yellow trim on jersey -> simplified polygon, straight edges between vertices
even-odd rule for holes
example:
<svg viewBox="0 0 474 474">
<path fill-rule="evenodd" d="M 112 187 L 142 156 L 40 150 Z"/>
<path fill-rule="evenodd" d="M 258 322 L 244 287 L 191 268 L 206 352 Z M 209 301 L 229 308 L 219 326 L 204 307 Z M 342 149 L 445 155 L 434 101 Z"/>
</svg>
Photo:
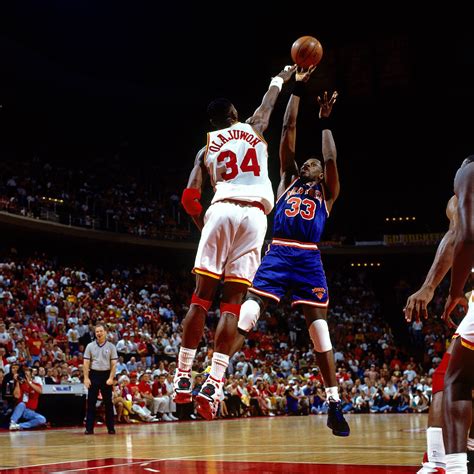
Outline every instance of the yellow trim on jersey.
<svg viewBox="0 0 474 474">
<path fill-rule="evenodd" d="M 241 283 L 246 285 L 250 287 L 251 286 L 251 282 L 249 280 L 242 278 L 234 277 L 230 276 L 232 277 L 226 277 L 224 278 L 224 282 L 232 282 Z"/>
<path fill-rule="evenodd" d="M 192 271 L 192 272 L 197 274 L 211 277 L 211 278 L 220 280 L 221 279 L 221 275 L 205 270 L 200 269 L 198 268 L 194 268 Z"/>
<path fill-rule="evenodd" d="M 474 351 L 474 343 L 471 342 L 461 337 L 461 344 L 465 347 L 469 349 Z"/>
</svg>

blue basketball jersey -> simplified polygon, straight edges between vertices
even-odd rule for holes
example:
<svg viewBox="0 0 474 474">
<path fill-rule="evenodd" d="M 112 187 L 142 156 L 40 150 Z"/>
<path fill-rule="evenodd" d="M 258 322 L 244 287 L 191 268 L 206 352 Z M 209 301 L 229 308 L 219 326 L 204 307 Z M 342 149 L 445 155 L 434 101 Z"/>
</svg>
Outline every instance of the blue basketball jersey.
<svg viewBox="0 0 474 474">
<path fill-rule="evenodd" d="M 314 243 L 319 242 L 325 225 L 328 214 L 324 198 L 322 185 L 314 182 L 305 182 L 298 177 L 277 201 L 274 218 L 274 238 L 282 238 L 301 242 Z"/>
</svg>

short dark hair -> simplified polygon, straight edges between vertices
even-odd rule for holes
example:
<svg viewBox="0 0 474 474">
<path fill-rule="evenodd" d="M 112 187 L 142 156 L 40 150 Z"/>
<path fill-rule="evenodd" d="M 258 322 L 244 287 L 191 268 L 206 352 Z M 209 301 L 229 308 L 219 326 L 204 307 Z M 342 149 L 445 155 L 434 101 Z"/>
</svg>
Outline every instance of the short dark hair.
<svg viewBox="0 0 474 474">
<path fill-rule="evenodd" d="M 224 98 L 217 98 L 209 103 L 207 109 L 208 118 L 214 122 L 220 123 L 223 122 L 228 118 L 230 109 L 233 105 L 228 99 Z"/>
<path fill-rule="evenodd" d="M 465 161 L 469 162 L 467 163 L 472 163 L 474 160 L 474 155 L 470 155 L 464 159 L 466 160 Z"/>
<path fill-rule="evenodd" d="M 103 331 L 107 331 L 107 328 L 105 323 L 96 323 L 95 328 L 96 330 L 99 327 L 101 327 L 105 330 Z"/>
</svg>

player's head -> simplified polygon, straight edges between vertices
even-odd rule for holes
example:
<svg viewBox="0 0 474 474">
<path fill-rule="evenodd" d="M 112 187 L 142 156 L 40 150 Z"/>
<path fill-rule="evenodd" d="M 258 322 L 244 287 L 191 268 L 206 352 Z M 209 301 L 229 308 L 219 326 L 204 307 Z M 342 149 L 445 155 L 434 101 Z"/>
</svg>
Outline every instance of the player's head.
<svg viewBox="0 0 474 474">
<path fill-rule="evenodd" d="M 468 164 L 474 162 L 474 155 L 469 155 L 468 157 L 464 159 L 460 167 L 461 168 L 462 168 Z"/>
<path fill-rule="evenodd" d="M 230 127 L 234 123 L 238 121 L 238 113 L 236 109 L 232 103 L 227 99 L 223 98 L 219 98 L 214 100 L 208 105 L 207 110 L 208 116 L 211 123 L 216 129 L 220 129 Z"/>
<path fill-rule="evenodd" d="M 311 157 L 303 163 L 300 169 L 299 175 L 302 180 L 307 182 L 314 181 L 318 182 L 324 180 L 324 172 L 323 161 L 320 159 L 315 157 Z"/>
</svg>

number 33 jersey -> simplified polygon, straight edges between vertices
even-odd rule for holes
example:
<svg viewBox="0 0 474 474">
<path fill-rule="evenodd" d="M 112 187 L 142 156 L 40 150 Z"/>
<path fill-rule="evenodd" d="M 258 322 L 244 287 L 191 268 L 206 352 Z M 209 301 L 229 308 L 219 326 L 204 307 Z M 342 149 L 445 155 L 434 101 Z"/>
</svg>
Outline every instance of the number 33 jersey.
<svg viewBox="0 0 474 474">
<path fill-rule="evenodd" d="M 264 206 L 266 215 L 270 213 L 274 204 L 274 196 L 272 186 L 268 176 L 268 154 L 267 143 L 254 129 L 250 124 L 239 122 L 228 128 L 208 133 L 206 150 L 204 157 L 204 163 L 209 173 L 215 193 L 212 203 L 228 199 L 250 202 L 259 202 Z"/>
<path fill-rule="evenodd" d="M 295 241 L 303 243 L 319 243 L 328 215 L 324 197 L 322 185 L 315 182 L 305 182 L 301 179 L 297 178 L 280 197 L 276 205 L 274 220 L 274 229 L 273 238 Z"/>
</svg>

